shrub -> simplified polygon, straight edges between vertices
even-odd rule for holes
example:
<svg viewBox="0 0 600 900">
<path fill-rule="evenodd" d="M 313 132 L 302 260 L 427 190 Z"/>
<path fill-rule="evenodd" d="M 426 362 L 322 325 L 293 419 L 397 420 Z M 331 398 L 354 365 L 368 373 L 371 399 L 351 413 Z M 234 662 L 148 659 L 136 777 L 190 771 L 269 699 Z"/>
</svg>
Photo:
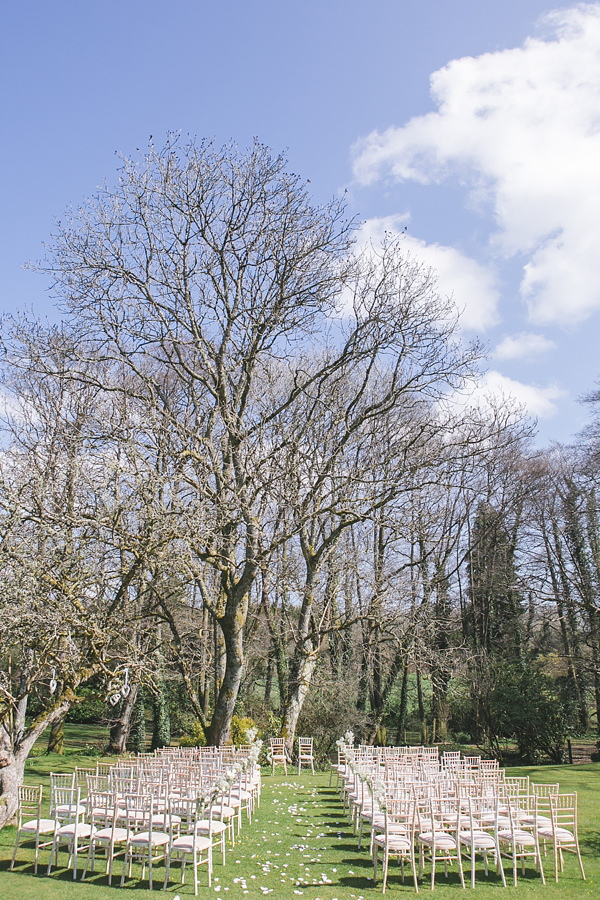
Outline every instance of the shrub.
<svg viewBox="0 0 600 900">
<path fill-rule="evenodd" d="M 247 735 L 248 730 L 252 729 L 256 729 L 256 725 L 253 719 L 248 716 L 241 716 L 233 715 L 231 722 L 231 729 L 230 734 L 232 743 L 237 746 L 244 744 L 249 742 Z"/>
<path fill-rule="evenodd" d="M 189 733 L 182 736 L 178 742 L 178 746 L 185 747 L 197 747 L 206 745 L 206 738 L 201 724 L 198 720 L 193 723 Z"/>
<path fill-rule="evenodd" d="M 489 707 L 490 719 L 494 724 L 496 736 L 514 735 L 520 758 L 527 764 L 536 764 L 546 757 L 558 764 L 563 762 L 565 742 L 572 730 L 570 710 L 564 702 L 553 680 L 532 668 L 519 669 L 507 667 L 502 681 L 496 684 L 490 696 Z"/>
</svg>

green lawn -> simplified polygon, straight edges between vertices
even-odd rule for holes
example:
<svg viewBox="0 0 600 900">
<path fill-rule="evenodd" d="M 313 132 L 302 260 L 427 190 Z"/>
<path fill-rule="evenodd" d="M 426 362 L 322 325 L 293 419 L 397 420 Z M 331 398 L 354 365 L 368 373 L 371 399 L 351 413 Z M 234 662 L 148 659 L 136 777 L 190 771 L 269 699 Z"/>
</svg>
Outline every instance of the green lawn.
<svg viewBox="0 0 600 900">
<path fill-rule="evenodd" d="M 328 788 L 328 776 L 321 774 L 313 777 L 303 773 L 302 777 L 264 774 L 262 805 L 251 826 L 245 821 L 239 843 L 228 854 L 227 865 L 223 867 L 215 853 L 214 880 L 211 892 L 235 900 L 254 900 L 272 893 L 277 900 L 367 900 L 381 895 L 381 880 L 375 888 L 370 879 L 373 867 L 367 851 L 358 852 L 335 790 Z M 510 770 L 515 774 L 529 773 L 535 781 L 559 781 L 563 790 L 578 790 L 580 806 L 580 827 L 587 881 L 581 880 L 575 858 L 568 854 L 565 871 L 557 885 L 552 879 L 544 888 L 532 868 L 528 868 L 526 878 L 519 878 L 518 895 L 526 898 L 559 897 L 563 900 L 600 896 L 600 809 L 598 803 L 600 784 L 600 764 L 582 766 L 545 767 Z M 0 834 L 0 900 L 50 900 L 74 897 L 107 900 L 118 897 L 119 887 L 108 888 L 105 876 L 99 875 L 84 884 L 72 882 L 71 874 L 60 868 L 49 877 L 33 875 L 32 853 L 21 849 L 15 872 L 7 872 L 15 834 L 15 828 L 5 828 Z M 492 874 L 487 885 L 478 866 L 476 893 L 484 900 L 502 895 L 503 888 Z M 443 874 L 436 883 L 436 896 L 443 898 L 460 896 L 461 890 L 456 874 L 451 874 L 446 884 Z M 34 783 L 47 778 L 51 760 L 38 757 L 28 766 L 27 781 Z M 409 879 L 403 887 L 395 865 L 391 870 L 387 893 L 390 897 L 414 894 Z M 171 883 L 168 894 L 193 897 L 193 886 Z M 128 883 L 127 890 L 134 890 L 137 896 L 150 896 L 145 887 L 134 881 Z M 205 866 L 200 871 L 200 896 L 207 896 Z M 84 765 L 86 760 L 70 756 L 63 762 Z M 155 897 L 162 869 L 161 864 L 156 870 Z M 552 878 L 552 863 L 548 857 L 547 874 Z M 428 882 L 423 882 L 422 893 L 429 891 Z M 66 863 L 66 853 L 62 853 L 62 863 Z M 120 861 L 116 870 L 120 877 Z"/>
</svg>

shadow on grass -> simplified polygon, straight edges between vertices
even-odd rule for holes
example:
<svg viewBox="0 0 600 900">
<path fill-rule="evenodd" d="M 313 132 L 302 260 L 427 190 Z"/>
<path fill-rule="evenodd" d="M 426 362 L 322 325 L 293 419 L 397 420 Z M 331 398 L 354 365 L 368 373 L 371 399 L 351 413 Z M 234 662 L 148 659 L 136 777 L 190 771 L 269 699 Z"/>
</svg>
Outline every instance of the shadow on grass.
<svg viewBox="0 0 600 900">
<path fill-rule="evenodd" d="M 594 855 L 600 855 L 600 831 L 591 832 L 587 831 L 584 838 L 580 838 L 580 844 L 582 849 L 591 851 Z"/>
</svg>

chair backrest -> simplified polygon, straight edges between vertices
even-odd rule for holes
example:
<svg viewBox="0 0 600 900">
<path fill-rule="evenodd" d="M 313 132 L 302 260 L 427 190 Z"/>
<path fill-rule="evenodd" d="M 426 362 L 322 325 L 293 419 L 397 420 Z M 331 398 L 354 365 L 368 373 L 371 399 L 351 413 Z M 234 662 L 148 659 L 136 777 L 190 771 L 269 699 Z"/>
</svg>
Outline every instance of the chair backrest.
<svg viewBox="0 0 600 900">
<path fill-rule="evenodd" d="M 550 807 L 553 829 L 562 829 L 573 832 L 575 839 L 577 835 L 577 792 L 573 793 L 563 793 L 549 794 Z"/>
<path fill-rule="evenodd" d="M 86 792 L 105 792 L 110 790 L 110 778 L 108 774 L 104 775 L 86 775 Z"/>
<path fill-rule="evenodd" d="M 137 792 L 138 774 L 137 767 L 113 767 L 111 770 L 111 788 L 122 795 L 131 795 Z"/>
<path fill-rule="evenodd" d="M 76 765 L 74 773 L 74 779 L 76 784 L 83 790 L 87 788 L 87 776 L 97 776 L 96 768 L 85 768 L 77 766 Z"/>
<path fill-rule="evenodd" d="M 64 824 L 72 823 L 78 821 L 83 811 L 81 807 L 81 789 L 77 787 L 64 788 L 55 786 L 51 790 L 50 814 L 51 818 L 59 819 Z"/>
<path fill-rule="evenodd" d="M 495 759 L 485 759 L 481 758 L 479 766 L 480 770 L 484 772 L 495 772 L 499 771 L 499 760 Z"/>
<path fill-rule="evenodd" d="M 126 825 L 127 829 L 132 832 L 147 831 L 151 834 L 153 829 L 152 820 L 154 809 L 154 801 L 153 797 L 137 793 L 124 795 L 124 808 L 120 816 L 125 817 Z"/>
<path fill-rule="evenodd" d="M 559 792 L 559 783 L 531 783 L 531 792 L 539 797 L 548 797 L 551 795 L 557 795 Z"/>
<path fill-rule="evenodd" d="M 279 758 L 285 756 L 285 742 L 284 738 L 270 738 L 270 748 L 272 757 L 276 757 Z"/>
<path fill-rule="evenodd" d="M 312 755 L 313 749 L 313 737 L 298 737 L 298 747 L 300 755 Z"/>
<path fill-rule="evenodd" d="M 468 804 L 469 828 L 471 835 L 483 829 L 493 829 L 497 836 L 499 824 L 500 800 L 498 794 L 494 797 L 474 796 L 470 796 L 466 802 Z M 464 826 L 460 826 L 462 831 Z"/>
<path fill-rule="evenodd" d="M 416 813 L 416 804 L 413 799 L 386 797 L 384 815 L 386 837 L 392 832 L 398 833 L 397 826 L 400 825 L 406 830 L 405 834 L 410 844 L 414 845 L 414 836 Z"/>
<path fill-rule="evenodd" d="M 99 827 L 106 827 L 112 824 L 114 829 L 118 812 L 117 799 L 112 791 L 88 790 L 87 801 L 87 814 L 89 823 L 94 826 Z"/>
<path fill-rule="evenodd" d="M 441 762 L 442 768 L 447 769 L 454 771 L 458 769 L 460 762 L 461 756 L 460 751 L 449 751 L 443 753 Z"/>
<path fill-rule="evenodd" d="M 41 817 L 41 810 L 43 791 L 43 785 L 37 786 L 19 785 L 19 792 L 18 823 L 20 829 L 23 821 L 31 818 L 38 819 Z"/>
<path fill-rule="evenodd" d="M 503 784 L 506 785 L 508 790 L 512 790 L 513 793 L 520 793 L 528 795 L 532 792 L 530 789 L 530 780 L 529 776 L 510 776 L 505 778 Z"/>
<path fill-rule="evenodd" d="M 74 771 L 70 773 L 60 773 L 50 772 L 50 784 L 51 790 L 55 788 L 68 789 L 75 787 L 76 772 Z"/>
<path fill-rule="evenodd" d="M 439 748 L 436 746 L 432 747 L 423 747 L 420 756 L 428 760 L 439 760 Z"/>
<path fill-rule="evenodd" d="M 532 826 L 537 827 L 537 822 L 538 798 L 533 794 L 525 795 L 516 791 L 511 795 L 502 797 L 502 806 L 508 810 L 510 825 L 513 830 L 519 829 L 523 826 L 528 829 Z"/>
</svg>

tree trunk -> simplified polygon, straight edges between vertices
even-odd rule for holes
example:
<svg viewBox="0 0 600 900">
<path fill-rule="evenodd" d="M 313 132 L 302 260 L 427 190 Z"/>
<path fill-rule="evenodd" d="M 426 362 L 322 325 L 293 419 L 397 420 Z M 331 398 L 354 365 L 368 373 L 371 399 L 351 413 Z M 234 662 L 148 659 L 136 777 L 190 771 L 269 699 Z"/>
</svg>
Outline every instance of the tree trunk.
<svg viewBox="0 0 600 900">
<path fill-rule="evenodd" d="M 12 819 L 17 811 L 19 799 L 19 788 L 23 783 L 25 762 L 28 754 L 23 749 L 15 754 L 12 750 L 9 733 L 3 726 L 0 730 L 0 829 Z"/>
<path fill-rule="evenodd" d="M 548 566 L 556 604 L 564 651 L 568 667 L 568 677 L 578 709 L 579 724 L 583 734 L 587 733 L 589 725 L 589 716 L 584 692 L 581 688 L 578 667 L 572 646 L 564 600 L 570 601 L 570 597 L 563 598 L 561 591 L 548 535 L 545 528 L 542 528 Z M 560 539 L 556 522 L 553 521 L 555 541 Z M 564 579 L 564 572 L 561 572 L 563 585 L 566 585 L 570 596 L 570 589 L 568 585 L 568 579 Z M 577 635 L 572 635 L 573 643 L 577 643 Z M 562 553 L 559 557 L 559 565 L 562 565 Z"/>
<path fill-rule="evenodd" d="M 58 755 L 63 755 L 64 751 L 64 730 L 65 716 L 52 723 L 46 753 L 49 754 L 54 753 Z"/>
<path fill-rule="evenodd" d="M 216 699 L 214 712 L 208 732 L 208 740 L 210 745 L 221 746 L 230 740 L 230 727 L 244 670 L 244 629 L 248 599 L 246 595 L 242 610 L 238 609 L 232 613 L 227 612 L 220 619 L 220 623 L 226 651 L 225 656 L 225 666 L 222 683 Z"/>
<path fill-rule="evenodd" d="M 131 725 L 132 714 L 140 686 L 132 683 L 129 695 L 122 702 L 121 713 L 119 717 L 111 726 L 109 736 L 109 743 L 106 750 L 107 754 L 112 755 L 120 755 L 125 753 Z"/>
<path fill-rule="evenodd" d="M 298 626 L 298 635 L 290 672 L 288 695 L 283 715 L 282 732 L 288 753 L 292 756 L 297 724 L 302 708 L 309 690 L 313 675 L 316 668 L 320 642 L 313 616 L 314 593 L 318 575 L 318 567 L 315 563 L 314 556 L 309 552 L 307 542 L 303 540 L 303 550 L 306 566 L 306 577 Z"/>
<path fill-rule="evenodd" d="M 138 753 L 142 753 L 146 751 L 146 715 L 144 689 L 140 686 L 138 690 L 136 699 L 131 711 L 126 746 L 131 752 Z"/>
<path fill-rule="evenodd" d="M 265 678 L 265 684 L 263 704 L 263 709 L 268 709 L 270 706 L 270 699 L 272 686 L 273 666 L 273 660 L 272 653 L 269 653 L 267 661 L 267 666 Z"/>
<path fill-rule="evenodd" d="M 58 720 L 63 719 L 75 700 L 75 691 L 67 687 L 53 707 L 34 720 L 26 730 L 19 744 L 14 745 L 10 730 L 8 719 L 0 723 L 0 829 L 11 820 L 17 811 L 19 800 L 19 787 L 23 784 L 25 763 L 36 741 L 47 727 Z"/>
<path fill-rule="evenodd" d="M 421 743 L 426 744 L 426 733 L 425 712 L 422 688 L 421 672 L 417 667 L 416 674 L 418 709 L 418 713 L 420 726 Z"/>
<path fill-rule="evenodd" d="M 403 667 L 400 700 L 400 706 L 398 714 L 398 723 L 396 739 L 396 745 L 400 745 L 404 742 L 403 737 L 405 728 L 408 694 L 408 664 L 406 661 Z"/>
<path fill-rule="evenodd" d="M 293 752 L 297 723 L 309 690 L 317 663 L 318 655 L 318 648 L 313 647 L 311 650 L 305 649 L 302 660 L 297 667 L 297 672 L 284 713 L 282 730 L 288 752 L 291 756 Z"/>
<path fill-rule="evenodd" d="M 208 711 L 209 687 L 209 680 L 207 676 L 208 664 L 208 658 L 210 623 L 208 607 L 204 606 L 203 610 L 200 654 L 200 668 L 198 680 L 198 702 L 206 718 Z M 193 590 L 196 591 L 196 583 Z"/>
<path fill-rule="evenodd" d="M 265 690 L 264 707 L 268 707 L 271 688 L 273 662 L 275 663 L 279 692 L 279 700 L 280 710 L 284 709 L 287 703 L 288 687 L 288 678 L 285 639 L 285 632 L 280 621 L 273 617 L 269 600 L 266 564 L 261 569 L 262 579 L 261 606 L 264 611 L 271 642 L 267 669 L 269 691 Z M 274 610 L 277 615 L 277 585 L 276 587 Z M 282 608 L 285 608 L 285 592 L 282 597 Z"/>
</svg>

